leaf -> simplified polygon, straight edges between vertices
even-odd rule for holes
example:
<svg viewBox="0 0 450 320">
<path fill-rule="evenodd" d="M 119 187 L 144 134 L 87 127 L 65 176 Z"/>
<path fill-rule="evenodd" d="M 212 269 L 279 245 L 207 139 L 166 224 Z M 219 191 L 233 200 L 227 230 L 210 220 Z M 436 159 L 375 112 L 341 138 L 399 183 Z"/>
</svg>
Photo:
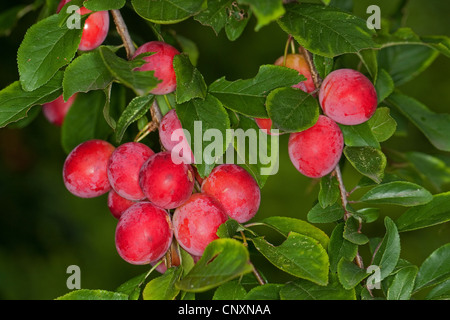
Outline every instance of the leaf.
<svg viewBox="0 0 450 320">
<path fill-rule="evenodd" d="M 343 236 L 345 224 L 340 222 L 334 229 L 330 237 L 330 242 L 328 247 L 328 251 L 330 262 L 330 271 L 336 273 L 338 264 L 341 259 L 344 258 L 351 261 L 356 257 L 358 250 L 358 246 L 355 244 L 345 239 Z"/>
<path fill-rule="evenodd" d="M 143 116 L 150 110 L 150 106 L 154 97 L 153 95 L 145 95 L 147 96 L 134 97 L 128 105 L 118 120 L 116 125 L 115 136 L 115 140 L 118 144 L 121 142 L 125 132 L 129 125 L 138 120 Z"/>
<path fill-rule="evenodd" d="M 340 194 L 339 184 L 335 176 L 331 174 L 328 174 L 320 179 L 320 187 L 318 196 L 318 200 L 321 207 L 325 208 L 332 205 L 336 203 L 339 198 Z"/>
<path fill-rule="evenodd" d="M 220 31 L 224 28 L 227 22 L 228 16 L 228 10 L 231 10 L 233 0 L 217 0 L 208 2 L 208 7 L 204 10 L 195 16 L 194 19 L 204 25 L 209 26 L 213 29 L 217 36 Z"/>
<path fill-rule="evenodd" d="M 62 88 L 63 72 L 57 72 L 53 78 L 45 85 L 34 91 L 24 91 L 19 81 L 13 83 L 0 91 L 0 128 L 17 121 L 26 117 L 31 107 L 53 101 L 62 94 Z"/>
<path fill-rule="evenodd" d="M 373 80 L 373 82 L 376 82 L 378 78 L 378 62 L 377 57 L 378 51 L 370 49 L 366 50 L 362 50 L 357 53 L 357 54 L 361 61 L 363 63 Z"/>
<path fill-rule="evenodd" d="M 379 208 L 363 208 L 356 211 L 357 212 L 352 212 L 352 214 L 362 219 L 362 221 L 366 223 L 370 223 L 375 221 L 378 219 L 379 215 Z"/>
<path fill-rule="evenodd" d="M 278 246 L 274 246 L 261 237 L 253 238 L 252 241 L 258 251 L 270 261 L 275 266 L 281 270 L 294 276 L 312 281 L 317 284 L 324 286 L 328 284 L 328 271 L 329 263 L 328 256 L 324 248 L 314 239 L 310 237 L 293 232 L 291 232 L 283 243 Z"/>
<path fill-rule="evenodd" d="M 287 237 L 291 232 L 293 232 L 310 237 L 316 240 L 321 244 L 324 249 L 327 249 L 329 241 L 328 236 L 320 229 L 307 222 L 302 220 L 289 217 L 275 216 L 264 218 L 261 222 L 269 225 L 275 228 Z"/>
<path fill-rule="evenodd" d="M 379 185 L 370 190 L 361 197 L 360 201 L 368 203 L 385 204 L 392 204 L 404 206 L 416 206 L 428 203 L 434 198 L 429 191 L 418 185 L 410 182 L 402 181 L 397 181 Z"/>
<path fill-rule="evenodd" d="M 378 141 L 375 137 L 368 123 L 366 122 L 358 125 L 343 125 L 339 124 L 344 137 L 344 141 L 345 145 L 353 147 L 372 147 L 380 150 L 380 145 Z"/>
<path fill-rule="evenodd" d="M 414 167 L 421 175 L 424 179 L 429 181 L 438 192 L 441 192 L 443 188 L 450 183 L 450 167 L 443 160 L 431 155 L 425 153 L 415 152 L 408 152 L 405 154 L 406 158 Z"/>
<path fill-rule="evenodd" d="M 244 229 L 236 220 L 229 218 L 225 222 L 220 225 L 216 233 L 217 234 L 219 238 L 232 238 L 235 234 L 237 231 L 244 230 Z"/>
<path fill-rule="evenodd" d="M 245 296 L 247 293 L 243 286 L 238 282 L 240 281 L 230 281 L 228 282 L 223 284 L 217 288 L 213 295 L 212 300 L 242 300 Z"/>
<path fill-rule="evenodd" d="M 148 276 L 148 272 L 145 272 L 127 281 L 119 286 L 115 291 L 119 293 L 122 293 L 128 295 L 128 299 L 131 300 L 138 300 L 140 296 L 141 292 L 141 288 L 140 288 L 142 284 Z"/>
<path fill-rule="evenodd" d="M 191 63 L 188 55 L 183 53 L 175 56 L 173 62 L 177 82 L 176 93 L 176 99 L 179 104 L 186 102 L 194 98 L 199 98 L 204 99 L 206 95 L 207 91 L 207 86 L 202 75 Z"/>
<path fill-rule="evenodd" d="M 343 238 L 357 245 L 362 245 L 367 244 L 369 240 L 367 236 L 361 233 L 360 228 L 360 221 L 356 218 L 352 216 L 350 217 L 349 217 L 345 223 L 344 231 L 343 234 Z"/>
<path fill-rule="evenodd" d="M 282 16 L 285 12 L 283 5 L 282 0 L 236 0 L 240 4 L 245 4 L 249 5 L 252 11 L 257 18 L 257 24 L 255 27 L 255 31 L 259 30 L 264 26 L 277 19 Z"/>
<path fill-rule="evenodd" d="M 334 58 L 325 57 L 314 53 L 313 58 L 314 66 L 315 66 L 320 77 L 323 79 L 331 72 L 333 71 L 334 62 Z"/>
<path fill-rule="evenodd" d="M 343 151 L 345 156 L 352 165 L 357 171 L 373 180 L 374 182 L 379 183 L 382 181 L 384 174 L 384 170 L 386 166 L 386 157 L 381 151 L 376 148 L 370 147 L 358 147 L 346 146 Z"/>
<path fill-rule="evenodd" d="M 338 264 L 337 269 L 339 280 L 343 287 L 348 290 L 354 288 L 363 280 L 370 275 L 366 270 L 359 267 L 354 263 L 342 257 Z"/>
<path fill-rule="evenodd" d="M 0 36 L 4 36 L 6 37 L 10 35 L 12 30 L 17 24 L 18 20 L 30 10 L 29 6 L 22 5 L 18 5 L 7 9 L 0 13 Z"/>
<path fill-rule="evenodd" d="M 78 290 L 74 290 L 62 296 L 57 298 L 56 300 L 128 300 L 128 295 L 121 293 L 114 292 L 103 290 L 95 290 L 82 289 Z"/>
<path fill-rule="evenodd" d="M 199 51 L 197 46 L 195 42 L 179 34 L 174 32 L 172 35 L 174 36 L 180 48 L 183 53 L 188 55 L 192 65 L 196 67 L 197 63 L 199 55 Z"/>
<path fill-rule="evenodd" d="M 386 228 L 386 233 L 380 245 L 373 258 L 372 265 L 378 266 L 380 269 L 380 278 L 376 280 L 381 281 L 391 274 L 391 273 L 395 268 L 399 259 L 401 249 L 400 244 L 400 239 L 397 228 L 394 222 L 389 217 L 385 217 L 384 223 Z"/>
<path fill-rule="evenodd" d="M 308 221 L 312 223 L 329 223 L 334 222 L 343 218 L 345 212 L 343 208 L 340 204 L 336 203 L 332 205 L 325 208 L 317 204 L 308 212 L 307 217 Z"/>
<path fill-rule="evenodd" d="M 168 268 L 164 274 L 158 277 L 151 280 L 145 287 L 142 294 L 144 300 L 174 300 L 180 291 L 174 284 L 180 279 L 183 269 L 179 267 Z"/>
<path fill-rule="evenodd" d="M 416 276 L 418 272 L 418 268 L 415 266 L 411 266 L 402 268 L 399 272 L 395 274 L 394 278 L 387 292 L 387 297 L 386 295 L 387 300 L 410 300 L 411 296 L 414 286 Z"/>
<path fill-rule="evenodd" d="M 389 74 L 386 70 L 382 69 L 380 69 L 378 73 L 378 76 L 374 84 L 377 95 L 377 99 L 378 103 L 379 104 L 385 100 L 394 90 L 395 86 L 394 82 Z"/>
<path fill-rule="evenodd" d="M 176 104 L 176 113 L 182 125 L 182 128 L 187 130 L 190 134 L 190 138 L 186 137 L 190 143 L 191 149 L 194 155 L 195 163 L 200 176 L 205 177 L 210 173 L 227 148 L 230 142 L 226 131 L 230 128 L 230 121 L 227 113 L 221 102 L 209 93 L 204 99 L 193 99 L 181 104 Z M 210 129 L 215 129 L 209 133 L 214 133 L 214 136 L 209 138 L 213 141 L 204 145 L 203 140 L 205 132 Z"/>
<path fill-rule="evenodd" d="M 139 71 L 134 69 L 139 67 L 146 63 L 144 59 L 140 59 L 141 55 L 130 61 L 125 60 L 117 56 L 109 47 L 101 46 L 99 49 L 100 54 L 105 64 L 113 76 L 123 84 L 131 89 L 138 95 L 142 95 L 146 94 L 157 86 L 160 80 L 154 77 L 154 71 Z M 142 54 L 145 55 L 149 54 Z"/>
<path fill-rule="evenodd" d="M 447 280 L 437 285 L 427 294 L 426 299 L 429 300 L 449 300 L 450 298 L 450 280 Z"/>
<path fill-rule="evenodd" d="M 414 289 L 414 293 L 425 288 L 433 285 L 438 284 L 449 279 L 450 277 L 450 243 L 447 243 L 434 251 L 427 257 L 420 267 L 419 272 L 418 272 Z"/>
<path fill-rule="evenodd" d="M 116 10 L 120 9 L 125 6 L 126 2 L 126 0 L 86 0 L 83 4 L 84 7 L 92 11 L 114 10 Z"/>
<path fill-rule="evenodd" d="M 376 45 L 372 39 L 374 32 L 366 27 L 366 21 L 349 13 L 331 6 L 327 7 L 319 5 L 303 3 L 299 5 L 298 3 L 285 5 L 286 13 L 278 21 L 279 25 L 286 33 L 291 34 L 300 45 L 304 47 L 312 53 L 331 58 L 346 53 L 356 53 L 364 49 L 376 48 Z"/>
<path fill-rule="evenodd" d="M 154 0 L 150 1 L 146 0 L 132 0 L 131 2 L 134 9 L 138 15 L 145 19 L 157 24 L 172 24 L 177 23 L 197 14 L 206 8 L 206 0 Z"/>
<path fill-rule="evenodd" d="M 223 77 L 212 83 L 209 87 L 209 92 L 217 98 L 228 108 L 245 115 L 252 117 L 266 118 L 268 117 L 265 105 L 266 98 L 270 91 L 280 87 L 287 87 L 298 83 L 304 78 L 295 70 L 281 66 L 269 65 L 262 65 L 254 78 L 244 80 L 240 79 L 232 82 L 228 81 Z"/>
<path fill-rule="evenodd" d="M 279 300 L 280 298 L 280 290 L 283 288 L 284 284 L 267 283 L 266 284 L 257 286 L 253 288 L 244 296 L 243 300 Z"/>
<path fill-rule="evenodd" d="M 81 40 L 81 34 L 83 29 L 69 29 L 65 24 L 60 27 L 58 23 L 59 19 L 58 15 L 53 15 L 40 21 L 29 28 L 18 50 L 17 59 L 21 85 L 25 91 L 32 91 L 42 86 L 52 79 L 59 69 L 69 63 L 74 58 Z"/>
<path fill-rule="evenodd" d="M 234 41 L 238 39 L 242 34 L 246 27 L 249 21 L 252 16 L 252 11 L 247 8 L 249 7 L 239 7 L 234 5 L 236 3 L 231 3 L 233 4 L 231 11 L 228 15 L 227 22 L 225 26 L 225 30 L 227 37 L 230 41 Z"/>
<path fill-rule="evenodd" d="M 378 107 L 374 115 L 366 122 L 371 130 L 373 135 L 378 142 L 383 142 L 387 140 L 395 133 L 397 125 L 396 121 L 390 116 L 390 109 L 386 107 Z"/>
<path fill-rule="evenodd" d="M 445 151 L 450 151 L 450 137 L 447 133 L 447 130 L 450 126 L 450 114 L 438 114 L 433 112 L 420 102 L 408 96 L 398 93 L 394 93 L 388 99 L 389 103 L 393 105 L 417 127 L 437 149 Z"/>
<path fill-rule="evenodd" d="M 85 141 L 93 139 L 107 139 L 112 132 L 111 129 L 104 119 L 102 110 L 105 103 L 105 94 L 101 91 L 92 91 L 88 93 L 79 93 L 77 97 L 66 115 L 61 130 L 61 140 L 62 146 L 65 152 L 68 153 L 79 144 Z"/>
<path fill-rule="evenodd" d="M 356 300 L 355 289 L 348 290 L 344 289 L 338 280 L 336 275 L 330 274 L 330 280 L 328 286 L 320 286 L 309 281 L 302 280 L 298 280 L 287 283 L 280 291 L 280 296 L 282 300 Z"/>
<path fill-rule="evenodd" d="M 311 95 L 302 91 L 302 90 L 290 87 L 283 87 L 272 90 L 267 97 L 266 104 L 267 112 L 273 123 L 273 127 L 277 128 L 285 132 L 296 132 L 303 131 L 313 126 L 317 122 L 319 115 L 319 105 L 317 100 Z"/>
<path fill-rule="evenodd" d="M 179 289 L 190 292 L 198 292 L 205 291 L 218 286 L 235 278 L 252 271 L 252 267 L 249 260 L 249 254 L 247 249 L 243 244 L 236 240 L 232 239 L 218 239 L 211 242 L 206 248 L 202 256 L 189 273 L 175 284 Z"/>
<path fill-rule="evenodd" d="M 87 92 L 93 90 L 104 89 L 113 81 L 113 77 L 109 70 L 105 65 L 99 51 L 95 51 L 81 55 L 76 58 L 66 69 L 64 73 L 63 87 L 64 91 L 64 100 L 66 101 L 74 94 L 78 92 Z"/>
<path fill-rule="evenodd" d="M 433 196 L 433 200 L 424 205 L 413 207 L 402 214 L 396 221 L 396 223 L 400 232 L 415 230 L 431 226 L 450 221 L 450 192 L 438 194 Z"/>
</svg>

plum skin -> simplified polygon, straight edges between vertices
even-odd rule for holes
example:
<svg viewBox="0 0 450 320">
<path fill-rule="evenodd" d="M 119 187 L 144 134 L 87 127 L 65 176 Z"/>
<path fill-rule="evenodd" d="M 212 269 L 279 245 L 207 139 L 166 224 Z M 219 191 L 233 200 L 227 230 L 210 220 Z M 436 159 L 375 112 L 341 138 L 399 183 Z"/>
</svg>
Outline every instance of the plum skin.
<svg viewBox="0 0 450 320">
<path fill-rule="evenodd" d="M 149 202 L 139 202 L 128 208 L 121 216 L 117 224 L 115 234 L 115 242 L 117 251 L 122 258 L 129 263 L 137 265 L 148 264 L 162 258 L 169 248 L 171 244 L 173 236 L 173 232 L 171 220 L 169 214 L 164 210 Z"/>
<path fill-rule="evenodd" d="M 107 166 L 109 158 L 115 149 L 113 145 L 103 140 L 93 139 L 84 142 L 80 144 L 71 151 L 64 162 L 63 171 L 63 178 L 66 188 L 73 194 L 82 198 L 93 198 L 107 193 L 111 188 L 107 174 Z"/>
<path fill-rule="evenodd" d="M 148 158 L 154 154 L 154 151 L 149 147 L 144 144 L 137 142 L 128 142 L 117 147 L 111 156 L 108 162 L 108 167 L 107 171 L 109 180 L 112 187 L 120 196 L 126 199 L 136 201 L 145 199 L 145 196 L 139 184 L 139 175 L 141 167 Z"/>
<path fill-rule="evenodd" d="M 107 204 L 109 209 L 111 213 L 116 219 L 120 219 L 120 218 L 124 211 L 125 211 L 134 204 L 137 202 L 130 200 L 124 198 L 119 195 L 112 189 L 111 189 L 108 194 Z"/>
<path fill-rule="evenodd" d="M 370 119 L 375 112 L 377 107 L 377 94 L 373 84 L 368 78 L 358 71 L 351 69 L 339 69 L 329 73 L 322 83 L 319 93 L 319 101 L 324 114 L 336 122 L 345 125 L 355 125 L 363 123 Z"/>
<path fill-rule="evenodd" d="M 60 127 L 63 123 L 66 115 L 73 103 L 76 97 L 76 94 L 71 97 L 65 102 L 62 95 L 56 99 L 48 103 L 42 104 L 42 110 L 45 117 L 49 122 L 55 125 Z"/>
<path fill-rule="evenodd" d="M 290 159 L 296 169 L 305 176 L 312 178 L 320 178 L 330 173 L 337 165 L 341 157 L 344 144 L 343 135 L 338 125 L 332 120 L 326 116 L 320 115 L 315 125 L 304 131 L 290 134 L 288 145 L 288 151 Z"/>
<path fill-rule="evenodd" d="M 145 64 L 134 70 L 141 71 L 154 71 L 154 76 L 162 81 L 153 89 L 149 92 L 156 95 L 164 95 L 173 92 L 176 88 L 176 76 L 173 64 L 173 60 L 174 56 L 181 53 L 176 48 L 164 42 L 158 41 L 151 41 L 144 44 L 138 48 L 132 58 L 135 59 L 138 55 L 149 52 L 155 52 L 151 55 L 143 58 L 146 62 Z"/>
<path fill-rule="evenodd" d="M 241 223 L 247 222 L 255 216 L 259 208 L 261 197 L 259 186 L 252 176 L 243 168 L 234 164 L 223 164 L 214 168 L 208 177 L 204 181 L 201 188 L 202 192 L 210 195 L 217 199 L 222 206 L 229 217 Z"/>
<path fill-rule="evenodd" d="M 221 224 L 225 222 L 228 218 L 223 208 L 218 201 L 211 196 L 203 193 L 195 193 L 190 197 L 188 201 L 181 206 L 176 208 L 172 219 L 174 231 L 174 235 L 180 245 L 189 253 L 194 256 L 201 256 L 206 246 L 214 240 L 218 239 L 217 230 Z"/>
</svg>

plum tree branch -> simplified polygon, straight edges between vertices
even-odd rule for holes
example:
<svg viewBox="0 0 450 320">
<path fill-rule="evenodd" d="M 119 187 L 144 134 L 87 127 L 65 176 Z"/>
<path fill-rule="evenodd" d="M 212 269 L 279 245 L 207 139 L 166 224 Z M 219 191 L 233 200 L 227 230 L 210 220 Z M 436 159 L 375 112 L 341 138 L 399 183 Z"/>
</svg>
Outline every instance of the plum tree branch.
<svg viewBox="0 0 450 320">
<path fill-rule="evenodd" d="M 131 60 L 135 52 L 135 47 L 132 40 L 127 27 L 119 10 L 111 10 L 111 13 L 117 30 L 119 34 L 122 39 L 127 55 L 128 60 Z"/>
</svg>

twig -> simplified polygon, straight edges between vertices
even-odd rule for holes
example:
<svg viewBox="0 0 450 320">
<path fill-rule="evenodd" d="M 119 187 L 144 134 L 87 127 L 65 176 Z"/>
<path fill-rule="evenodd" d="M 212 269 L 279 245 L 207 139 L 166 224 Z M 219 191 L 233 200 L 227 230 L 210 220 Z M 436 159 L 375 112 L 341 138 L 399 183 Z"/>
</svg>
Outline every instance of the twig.
<svg viewBox="0 0 450 320">
<path fill-rule="evenodd" d="M 317 70 L 314 64 L 312 54 L 307 50 L 304 47 L 300 46 L 299 49 L 300 52 L 303 56 L 308 64 L 309 68 L 311 72 L 312 79 L 317 90 L 318 89 L 319 89 L 322 83 L 322 79 L 321 79 Z"/>
<path fill-rule="evenodd" d="M 344 210 L 344 220 L 347 220 L 350 216 L 350 214 L 347 209 L 348 202 L 347 197 L 347 192 L 344 185 L 342 175 L 339 164 L 338 164 L 335 169 L 334 172 L 338 181 L 339 185 L 340 192 L 341 198 L 342 206 Z"/>
<path fill-rule="evenodd" d="M 135 52 L 135 47 L 132 40 L 122 16 L 119 10 L 111 10 L 111 13 L 118 32 L 124 44 L 125 50 L 126 48 L 127 56 L 128 60 L 131 60 Z"/>
</svg>

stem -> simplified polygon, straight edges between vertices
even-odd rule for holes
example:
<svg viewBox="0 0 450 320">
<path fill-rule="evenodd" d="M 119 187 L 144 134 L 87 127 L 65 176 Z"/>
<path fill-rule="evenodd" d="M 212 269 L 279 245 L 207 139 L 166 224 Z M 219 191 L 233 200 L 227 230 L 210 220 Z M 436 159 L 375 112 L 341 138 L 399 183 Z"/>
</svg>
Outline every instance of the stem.
<svg viewBox="0 0 450 320">
<path fill-rule="evenodd" d="M 135 47 L 128 31 L 128 29 L 119 10 L 111 10 L 111 13 L 118 32 L 124 44 L 124 46 L 126 50 L 128 60 L 131 60 L 135 52 Z"/>
<path fill-rule="evenodd" d="M 253 264 L 253 263 L 250 262 L 250 263 L 252 267 L 253 274 L 254 274 L 257 280 L 260 285 L 265 285 L 266 283 L 266 282 L 258 271 Z"/>
<path fill-rule="evenodd" d="M 317 90 L 318 89 L 319 89 L 322 83 L 322 79 L 321 79 L 317 70 L 314 64 L 312 54 L 307 50 L 301 46 L 300 45 L 299 50 L 300 52 L 303 56 L 308 64 L 309 68 L 311 72 L 312 79 Z"/>
<path fill-rule="evenodd" d="M 285 49 L 284 48 L 283 62 L 283 66 L 286 66 L 286 59 L 288 52 L 289 45 L 292 43 L 293 38 L 290 34 L 286 42 Z"/>
<path fill-rule="evenodd" d="M 348 200 L 347 199 L 347 192 L 344 185 L 342 175 L 339 164 L 338 164 L 335 169 L 334 171 L 339 184 L 340 193 L 341 197 L 342 206 L 344 210 L 344 220 L 347 220 L 350 216 L 350 214 L 347 209 Z"/>
</svg>

